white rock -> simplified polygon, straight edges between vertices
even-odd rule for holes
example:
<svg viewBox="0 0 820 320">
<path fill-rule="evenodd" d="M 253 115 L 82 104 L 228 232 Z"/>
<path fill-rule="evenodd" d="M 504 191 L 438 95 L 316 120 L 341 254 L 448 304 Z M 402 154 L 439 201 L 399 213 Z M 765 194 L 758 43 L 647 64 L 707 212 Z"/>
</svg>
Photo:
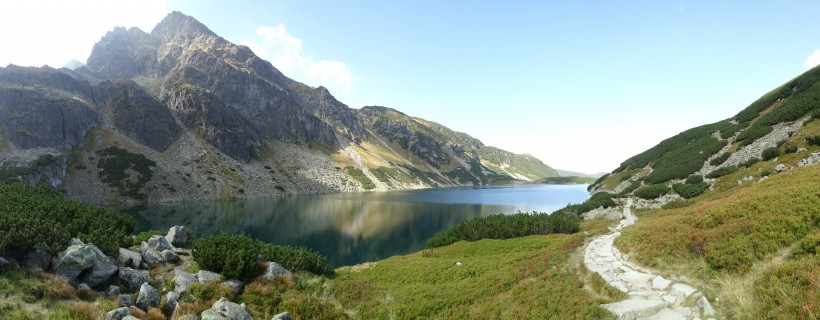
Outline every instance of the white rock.
<svg viewBox="0 0 820 320">
<path fill-rule="evenodd" d="M 652 279 L 652 288 L 656 290 L 665 290 L 671 283 L 672 282 L 666 279 L 661 276 L 658 276 Z"/>
<path fill-rule="evenodd" d="M 715 311 L 711 305 L 705 297 L 701 297 L 697 302 L 698 306 L 702 309 L 702 315 L 706 316 L 710 316 L 715 315 Z"/>
<path fill-rule="evenodd" d="M 659 312 L 652 315 L 646 318 L 648 320 L 686 320 L 686 317 L 670 309 L 666 308 L 665 308 Z"/>
<path fill-rule="evenodd" d="M 698 291 L 696 289 L 688 285 L 680 283 L 674 283 L 671 288 L 670 293 L 671 293 L 676 296 L 680 301 L 684 300 L 688 297 Z"/>
<path fill-rule="evenodd" d="M 650 316 L 659 312 L 667 306 L 666 302 L 659 300 L 650 300 L 635 298 L 613 303 L 600 305 L 604 308 L 608 310 L 620 319 L 633 319 L 639 317 L 645 317 Z"/>
</svg>

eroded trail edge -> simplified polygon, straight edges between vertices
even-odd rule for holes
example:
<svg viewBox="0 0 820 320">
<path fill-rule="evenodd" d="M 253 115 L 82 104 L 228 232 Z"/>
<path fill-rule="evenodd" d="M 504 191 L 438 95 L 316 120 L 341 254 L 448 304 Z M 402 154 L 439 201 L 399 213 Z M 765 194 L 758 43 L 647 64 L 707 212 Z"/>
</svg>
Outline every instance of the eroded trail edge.
<svg viewBox="0 0 820 320">
<path fill-rule="evenodd" d="M 627 260 L 614 245 L 614 241 L 621 233 L 622 228 L 634 224 L 637 219 L 631 211 L 632 200 L 630 197 L 624 206 L 622 219 L 618 225 L 610 228 L 611 233 L 597 237 L 587 245 L 584 255 L 584 263 L 587 269 L 597 273 L 611 286 L 627 294 L 629 299 L 613 303 L 601 305 L 621 319 L 694 319 L 709 318 L 715 315 L 715 311 L 704 295 L 693 287 L 679 281 L 669 280 L 659 275 L 652 274 L 645 269 Z"/>
</svg>

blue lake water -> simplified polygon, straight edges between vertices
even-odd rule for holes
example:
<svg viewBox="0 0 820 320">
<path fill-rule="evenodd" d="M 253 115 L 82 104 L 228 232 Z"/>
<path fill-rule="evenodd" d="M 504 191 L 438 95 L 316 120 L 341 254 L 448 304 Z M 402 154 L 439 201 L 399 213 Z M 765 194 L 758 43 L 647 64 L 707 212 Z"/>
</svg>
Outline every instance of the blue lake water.
<svg viewBox="0 0 820 320">
<path fill-rule="evenodd" d="M 495 186 L 430 189 L 403 191 L 329 194 L 228 201 L 208 201 L 156 204 L 120 210 L 136 218 L 138 230 L 165 229 L 173 225 L 186 225 L 198 236 L 222 232 L 231 233 L 244 232 L 259 240 L 277 244 L 306 246 L 326 256 L 333 266 L 351 265 L 421 250 L 429 237 L 466 219 L 500 213 L 509 214 L 517 212 L 552 212 L 570 203 L 581 203 L 589 197 L 585 185 L 505 185 Z"/>
</svg>

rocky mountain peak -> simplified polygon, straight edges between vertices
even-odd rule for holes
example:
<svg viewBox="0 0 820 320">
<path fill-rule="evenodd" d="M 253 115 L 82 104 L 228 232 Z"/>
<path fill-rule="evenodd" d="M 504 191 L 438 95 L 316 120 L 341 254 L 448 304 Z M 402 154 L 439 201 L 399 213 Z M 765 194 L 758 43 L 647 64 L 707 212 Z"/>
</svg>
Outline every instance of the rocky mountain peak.
<svg viewBox="0 0 820 320">
<path fill-rule="evenodd" d="M 165 40 L 172 40 L 178 37 L 195 37 L 199 35 L 214 36 L 214 37 L 218 36 L 214 33 L 203 24 L 194 18 L 177 11 L 169 13 L 151 32 L 151 35 L 158 37 Z"/>
</svg>

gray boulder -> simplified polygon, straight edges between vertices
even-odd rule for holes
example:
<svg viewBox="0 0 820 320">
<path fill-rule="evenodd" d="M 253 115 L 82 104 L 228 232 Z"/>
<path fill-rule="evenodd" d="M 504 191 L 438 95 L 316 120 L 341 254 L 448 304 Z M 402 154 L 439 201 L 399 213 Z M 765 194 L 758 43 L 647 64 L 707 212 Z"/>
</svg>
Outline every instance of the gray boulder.
<svg viewBox="0 0 820 320">
<path fill-rule="evenodd" d="M 126 307 L 126 308 L 130 307 L 134 305 L 134 300 L 133 295 L 129 294 L 121 294 L 117 296 L 118 304 L 121 307 Z"/>
<path fill-rule="evenodd" d="M 167 249 L 160 252 L 160 255 L 163 261 L 168 262 L 175 262 L 179 259 L 177 255 L 173 250 Z"/>
<path fill-rule="evenodd" d="M 176 307 L 177 305 L 177 295 L 173 292 L 171 291 L 166 294 L 166 310 L 163 310 L 168 313 L 172 313 Z"/>
<path fill-rule="evenodd" d="M 240 281 L 235 279 L 233 279 L 221 283 L 221 285 L 226 286 L 232 289 L 234 293 L 234 294 L 238 296 L 242 292 L 244 288 L 244 284 Z"/>
<path fill-rule="evenodd" d="M 201 316 L 203 320 L 254 320 L 248 311 L 244 303 L 240 305 L 229 301 L 223 297 L 216 302 L 214 304 L 211 309 L 204 311 Z"/>
<path fill-rule="evenodd" d="M 198 283 L 197 277 L 193 274 L 182 271 L 178 269 L 174 270 L 175 275 L 173 279 L 174 285 L 174 291 L 178 296 L 182 296 L 188 292 L 188 288 L 194 283 Z"/>
<path fill-rule="evenodd" d="M 148 247 L 157 251 L 160 252 L 164 250 L 173 249 L 173 248 L 169 242 L 167 241 L 165 237 L 159 235 L 155 235 L 153 236 L 147 240 L 147 243 Z"/>
<path fill-rule="evenodd" d="M 146 270 L 139 270 L 126 267 L 119 268 L 119 279 L 126 283 L 130 291 L 135 291 L 140 289 L 143 284 L 148 282 L 150 278 L 150 273 Z"/>
<path fill-rule="evenodd" d="M 110 285 L 104 292 L 103 294 L 107 297 L 111 298 L 119 296 L 120 292 L 120 288 L 118 286 L 114 285 Z"/>
<path fill-rule="evenodd" d="M 144 283 L 140 288 L 135 305 L 143 310 L 147 310 L 151 308 L 155 308 L 160 305 L 161 297 L 157 290 L 153 288 L 150 284 Z"/>
<path fill-rule="evenodd" d="M 280 276 L 290 279 L 294 284 L 296 280 L 292 273 L 275 262 L 270 262 L 270 260 L 267 264 L 267 268 L 264 274 L 263 273 L 263 278 L 267 280 L 271 280 L 275 277 Z"/>
<path fill-rule="evenodd" d="M 163 263 L 164 261 L 159 253 L 159 252 L 154 249 L 145 246 L 145 250 L 141 250 L 142 254 L 142 257 L 145 263 L 149 265 L 155 265 Z"/>
<path fill-rule="evenodd" d="M 273 316 L 271 320 L 292 320 L 292 318 L 289 312 L 284 312 Z"/>
<path fill-rule="evenodd" d="M 140 253 L 136 252 L 123 248 L 119 248 L 118 262 L 119 266 L 132 268 L 139 269 L 142 263 L 142 257 Z"/>
<path fill-rule="evenodd" d="M 122 308 L 115 309 L 108 312 L 107 312 L 106 316 L 106 320 L 121 320 L 125 318 L 126 316 L 130 316 L 130 311 L 128 307 L 120 307 Z"/>
<path fill-rule="evenodd" d="M 84 271 L 90 268 L 94 265 L 94 261 L 96 254 L 90 247 L 84 244 L 75 244 L 70 246 L 63 251 L 59 253 L 58 257 L 54 265 L 54 271 L 55 275 L 65 280 L 74 286 L 79 284 L 77 277 Z"/>
<path fill-rule="evenodd" d="M 218 281 L 222 278 L 221 274 L 205 270 L 200 270 L 197 275 L 197 280 L 198 278 L 199 283 L 206 284 Z"/>
<path fill-rule="evenodd" d="M 26 267 L 42 271 L 48 270 L 51 265 L 53 255 L 48 245 L 42 242 L 34 245 L 34 251 L 29 252 L 24 258 L 22 264 Z"/>
<path fill-rule="evenodd" d="M 92 287 L 95 287 L 109 279 L 112 276 L 118 271 L 117 263 L 113 258 L 106 255 L 98 248 L 93 245 L 86 245 L 90 246 L 95 255 L 90 272 L 86 271 L 79 280 L 81 283 L 85 283 Z"/>
<path fill-rule="evenodd" d="M 165 238 L 171 245 L 176 246 L 185 246 L 189 244 L 190 240 L 188 236 L 188 230 L 183 226 L 174 226 L 170 228 L 168 233 Z"/>
<path fill-rule="evenodd" d="M 59 253 L 53 268 L 56 275 L 64 279 L 71 284 L 75 286 L 81 282 L 93 287 L 98 285 L 110 278 L 113 274 L 117 272 L 117 267 L 113 258 L 107 256 L 97 247 L 92 244 L 85 244 L 76 239 L 73 239 L 70 246 L 65 250 Z M 82 279 L 78 278 L 82 273 Z"/>
</svg>

